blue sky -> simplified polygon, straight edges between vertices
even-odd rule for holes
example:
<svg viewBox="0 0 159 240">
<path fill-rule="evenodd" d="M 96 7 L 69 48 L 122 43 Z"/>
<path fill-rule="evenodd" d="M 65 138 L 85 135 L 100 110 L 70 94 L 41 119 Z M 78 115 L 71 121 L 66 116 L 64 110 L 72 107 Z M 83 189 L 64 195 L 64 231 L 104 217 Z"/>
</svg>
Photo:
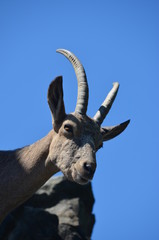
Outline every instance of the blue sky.
<svg viewBox="0 0 159 240">
<path fill-rule="evenodd" d="M 74 111 L 76 102 L 77 84 L 72 66 L 63 56 L 55 52 L 57 48 L 65 48 L 75 53 L 84 65 L 87 75 L 90 90 L 88 114 L 93 117 L 111 87 L 114 81 L 119 81 L 120 85 L 119 93 L 110 113 L 102 125 L 112 125 L 117 124 L 130 118 L 131 122 L 126 131 L 117 138 L 105 143 L 103 148 L 97 153 L 97 170 L 93 182 L 93 189 L 96 201 L 94 207 L 94 212 L 96 216 L 96 222 L 92 236 L 93 240 L 101 239 L 116 240 L 159 240 L 159 169 L 158 148 L 159 118 L 158 107 L 159 99 L 158 95 L 159 85 L 159 32 L 158 28 L 159 18 L 159 1 L 151 0 L 126 1 L 122 0 L 103 1 L 97 0 L 89 1 L 40 0 L 36 1 L 0 0 L 0 107 L 1 111 L 0 128 L 0 149 L 14 149 L 34 142 L 48 133 L 51 128 L 51 117 L 46 98 L 48 86 L 52 79 L 58 75 L 63 75 L 64 97 L 67 113 Z"/>
</svg>

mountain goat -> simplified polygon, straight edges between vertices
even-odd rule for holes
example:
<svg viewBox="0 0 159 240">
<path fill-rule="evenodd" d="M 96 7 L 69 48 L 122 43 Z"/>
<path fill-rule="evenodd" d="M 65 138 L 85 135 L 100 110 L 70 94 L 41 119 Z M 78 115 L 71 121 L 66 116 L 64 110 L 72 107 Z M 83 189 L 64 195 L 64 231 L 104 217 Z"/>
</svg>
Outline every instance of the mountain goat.
<svg viewBox="0 0 159 240">
<path fill-rule="evenodd" d="M 77 77 L 78 85 L 78 94 L 76 107 L 74 112 L 66 115 L 63 97 L 62 78 L 61 76 L 57 77 L 51 83 L 48 89 L 48 95 L 47 97 L 52 116 L 53 129 L 42 139 L 31 145 L 18 149 L 10 151 L 0 151 L 0 223 L 8 213 L 26 200 L 51 177 L 51 176 L 60 171 L 70 180 L 81 184 L 85 184 L 92 179 L 96 168 L 96 153 L 101 147 L 104 141 L 110 140 L 118 135 L 127 127 L 129 120 L 119 125 L 111 127 L 100 127 L 105 117 L 108 113 L 115 98 L 119 87 L 118 82 L 114 83 L 113 87 L 103 103 L 93 118 L 88 117 L 86 114 L 88 102 L 88 86 L 85 71 L 82 65 L 76 56 L 67 50 L 61 49 L 57 50 L 57 52 L 61 53 L 70 61 L 74 68 Z"/>
</svg>

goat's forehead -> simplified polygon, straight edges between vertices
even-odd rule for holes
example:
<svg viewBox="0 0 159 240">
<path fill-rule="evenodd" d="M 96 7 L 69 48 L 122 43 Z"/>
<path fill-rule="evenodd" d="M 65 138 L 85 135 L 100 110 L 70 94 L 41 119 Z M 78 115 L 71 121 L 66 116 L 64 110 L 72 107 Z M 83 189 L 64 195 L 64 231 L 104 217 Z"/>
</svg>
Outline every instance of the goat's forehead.
<svg viewBox="0 0 159 240">
<path fill-rule="evenodd" d="M 75 112 L 76 113 L 72 113 L 68 115 L 67 116 L 65 121 L 69 121 L 76 125 L 83 133 L 88 134 L 95 135 L 99 135 L 100 133 L 100 128 L 96 122 L 92 119 L 89 117 L 88 116 L 79 114 Z"/>
</svg>

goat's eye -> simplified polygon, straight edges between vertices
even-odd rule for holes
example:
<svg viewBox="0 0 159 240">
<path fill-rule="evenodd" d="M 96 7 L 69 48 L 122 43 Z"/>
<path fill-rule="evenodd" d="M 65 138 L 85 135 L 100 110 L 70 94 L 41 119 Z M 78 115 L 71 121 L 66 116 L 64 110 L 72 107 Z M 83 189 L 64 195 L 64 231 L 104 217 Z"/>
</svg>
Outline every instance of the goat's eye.
<svg viewBox="0 0 159 240">
<path fill-rule="evenodd" d="M 73 127 L 69 124 L 65 124 L 64 127 L 65 130 L 69 133 L 73 133 Z"/>
</svg>

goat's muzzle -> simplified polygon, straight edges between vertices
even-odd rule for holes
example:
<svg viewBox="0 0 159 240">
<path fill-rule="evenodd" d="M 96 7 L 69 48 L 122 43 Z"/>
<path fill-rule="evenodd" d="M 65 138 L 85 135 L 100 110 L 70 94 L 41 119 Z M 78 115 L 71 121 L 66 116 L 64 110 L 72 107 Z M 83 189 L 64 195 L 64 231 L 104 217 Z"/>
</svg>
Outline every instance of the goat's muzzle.
<svg viewBox="0 0 159 240">
<path fill-rule="evenodd" d="M 91 161 L 83 159 L 76 163 L 74 167 L 75 167 L 73 177 L 76 182 L 81 184 L 85 184 L 89 182 L 93 178 L 95 170 L 96 170 L 96 162 L 95 160 Z"/>
</svg>

